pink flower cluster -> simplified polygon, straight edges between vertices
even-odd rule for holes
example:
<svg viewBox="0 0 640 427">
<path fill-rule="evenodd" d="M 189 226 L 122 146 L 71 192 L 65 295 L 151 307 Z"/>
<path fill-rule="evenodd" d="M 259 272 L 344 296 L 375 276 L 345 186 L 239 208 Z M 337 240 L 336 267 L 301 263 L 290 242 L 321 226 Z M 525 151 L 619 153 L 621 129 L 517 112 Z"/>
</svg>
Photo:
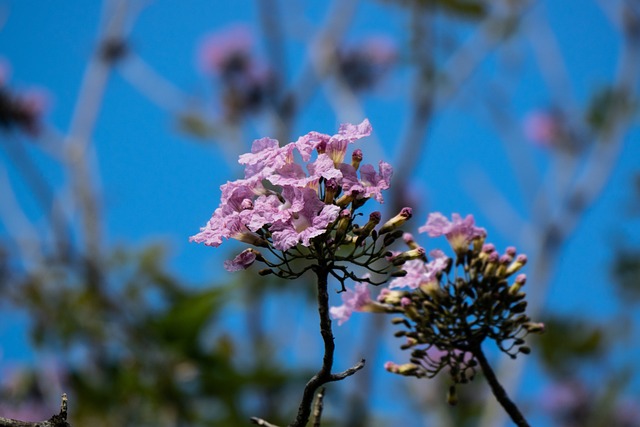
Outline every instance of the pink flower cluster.
<svg viewBox="0 0 640 427">
<path fill-rule="evenodd" d="M 420 288 L 426 293 L 430 293 L 439 288 L 439 280 L 438 275 L 449 266 L 449 258 L 443 251 L 435 249 L 429 253 L 430 261 L 426 263 L 423 258 L 407 260 L 401 268 L 406 271 L 406 275 L 393 279 L 389 284 L 388 288 L 383 289 L 378 299 L 383 304 L 388 295 L 395 296 L 391 289 L 406 288 L 413 290 Z M 453 213 L 451 221 L 439 212 L 430 214 L 425 225 L 419 228 L 419 232 L 425 232 L 431 237 L 445 236 L 456 253 L 461 253 L 467 250 L 474 239 L 486 237 L 486 229 L 475 226 L 474 216 L 470 215 L 463 219 L 458 213 Z M 347 290 L 347 297 L 343 299 L 343 305 L 331 309 L 332 316 L 341 324 L 347 321 L 353 312 L 368 311 L 368 305 L 362 303 L 364 296 L 360 298 L 352 297 L 353 291 Z M 403 239 L 411 245 L 416 245 L 411 234 L 406 234 Z M 364 295 L 365 288 L 356 288 L 356 295 Z M 390 259 L 392 261 L 404 255 L 398 254 Z"/>
<path fill-rule="evenodd" d="M 207 224 L 189 240 L 212 246 L 219 246 L 224 239 L 233 238 L 257 246 L 272 246 L 279 251 L 286 251 L 298 245 L 310 246 L 312 239 L 325 233 L 329 225 L 333 223 L 350 200 L 374 199 L 383 202 L 381 191 L 388 188 L 392 170 L 390 165 L 381 161 L 377 172 L 372 165 L 358 165 L 363 153 L 359 150 L 354 151 L 351 164 L 343 163 L 349 145 L 371 133 L 371 124 L 366 119 L 358 125 L 346 124 L 341 125 L 337 134 L 332 136 L 315 132 L 311 132 L 282 147 L 275 139 L 265 138 L 254 141 L 251 152 L 240 156 L 239 163 L 245 166 L 245 178 L 221 185 L 222 194 L 220 204 Z M 252 255 L 248 253 L 238 259 L 238 264 L 228 264 L 227 269 L 245 268 Z M 340 196 L 340 200 L 335 200 L 333 196 Z"/>
</svg>

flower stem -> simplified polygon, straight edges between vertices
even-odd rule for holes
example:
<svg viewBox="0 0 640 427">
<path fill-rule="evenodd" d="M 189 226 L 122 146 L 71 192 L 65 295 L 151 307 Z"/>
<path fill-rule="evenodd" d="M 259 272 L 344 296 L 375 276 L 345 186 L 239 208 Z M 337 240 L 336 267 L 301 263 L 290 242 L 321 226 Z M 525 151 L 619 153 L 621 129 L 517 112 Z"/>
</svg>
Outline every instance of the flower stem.
<svg viewBox="0 0 640 427">
<path fill-rule="evenodd" d="M 493 370 L 489 364 L 479 344 L 478 344 L 472 352 L 480 365 L 484 375 L 487 380 L 496 399 L 505 410 L 515 424 L 520 427 L 529 427 L 528 423 L 516 405 L 511 401 L 506 392 L 498 380 Z"/>
<path fill-rule="evenodd" d="M 334 374 L 330 373 L 333 366 L 335 346 L 329 313 L 328 277 L 329 273 L 329 267 L 322 264 L 314 268 L 317 278 L 317 289 L 318 293 L 317 298 L 320 323 L 320 330 L 324 345 L 324 353 L 322 365 L 320 369 L 306 384 L 296 418 L 290 427 L 305 427 L 311 415 L 312 404 L 317 390 L 322 386 L 327 383 L 341 380 L 353 374 L 364 367 L 364 360 L 343 372 Z"/>
</svg>

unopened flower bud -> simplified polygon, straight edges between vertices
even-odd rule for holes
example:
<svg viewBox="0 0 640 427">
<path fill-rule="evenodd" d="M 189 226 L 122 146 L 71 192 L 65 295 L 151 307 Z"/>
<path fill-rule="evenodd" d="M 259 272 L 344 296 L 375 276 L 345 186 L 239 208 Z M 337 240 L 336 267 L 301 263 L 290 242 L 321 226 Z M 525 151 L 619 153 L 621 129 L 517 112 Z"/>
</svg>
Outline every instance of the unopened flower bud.
<svg viewBox="0 0 640 427">
<path fill-rule="evenodd" d="M 511 313 L 515 314 L 524 313 L 526 309 L 527 303 L 526 301 L 521 301 L 511 308 Z"/>
<path fill-rule="evenodd" d="M 483 271 L 484 276 L 492 276 L 495 272 L 497 268 L 499 260 L 499 254 L 496 252 L 491 252 L 488 257 L 487 260 L 487 265 L 485 266 L 484 273 Z"/>
<path fill-rule="evenodd" d="M 513 297 L 517 295 L 521 288 L 521 285 L 517 282 L 516 282 L 509 287 L 508 294 Z"/>
<path fill-rule="evenodd" d="M 397 270 L 399 271 L 395 271 L 389 275 L 392 277 L 404 277 L 407 275 L 407 271 L 405 270 Z"/>
<path fill-rule="evenodd" d="M 424 257 L 426 253 L 425 249 L 421 247 L 417 247 L 419 248 L 409 250 L 401 253 L 393 258 L 392 261 L 393 265 L 398 266 L 403 264 L 407 261 L 415 259 L 419 259 Z"/>
<path fill-rule="evenodd" d="M 514 246 L 510 246 L 506 248 L 505 253 L 513 258 L 514 257 L 516 256 L 517 252 L 516 248 Z"/>
<path fill-rule="evenodd" d="M 519 352 L 524 354 L 527 355 L 531 353 L 531 348 L 527 346 L 520 346 L 518 350 Z"/>
<path fill-rule="evenodd" d="M 373 211 L 369 216 L 369 220 L 360 230 L 359 235 L 356 241 L 356 246 L 359 246 L 371 233 L 374 229 L 379 223 L 381 219 L 381 213 L 377 211 Z"/>
<path fill-rule="evenodd" d="M 335 201 L 335 204 L 343 208 L 347 206 L 353 201 L 355 197 L 354 193 L 349 193 L 351 194 L 343 194 L 340 198 Z"/>
<path fill-rule="evenodd" d="M 409 207 L 404 207 L 397 215 L 389 220 L 383 225 L 379 231 L 380 235 L 387 233 L 403 225 L 406 221 L 412 217 L 412 209 Z"/>
<path fill-rule="evenodd" d="M 541 333 L 545 331 L 544 323 L 537 323 L 532 322 L 524 324 L 524 328 L 530 333 Z"/>
<path fill-rule="evenodd" d="M 353 151 L 352 156 L 352 160 L 351 164 L 354 168 L 357 171 L 361 162 L 363 158 L 363 153 L 361 149 L 357 149 Z"/>
<path fill-rule="evenodd" d="M 396 291 L 387 289 L 389 288 L 384 288 L 380 293 L 377 298 L 378 301 L 385 304 L 396 305 L 400 304 L 401 299 L 407 294 L 403 291 Z"/>
<path fill-rule="evenodd" d="M 419 247 L 411 233 L 405 232 L 402 237 L 404 242 L 405 242 L 410 249 L 415 249 Z"/>
<path fill-rule="evenodd" d="M 408 328 L 411 326 L 408 321 L 404 318 L 400 317 L 395 317 L 397 318 L 392 318 L 391 323 L 395 325 L 399 324 L 403 324 L 404 325 Z"/>
<path fill-rule="evenodd" d="M 513 259 L 510 255 L 506 254 L 503 255 L 499 257 L 499 264 L 495 273 L 497 277 L 504 277 L 506 273 L 507 267 L 511 262 Z"/>
<path fill-rule="evenodd" d="M 255 233 L 247 231 L 242 231 L 244 232 L 239 232 L 235 234 L 231 237 L 242 242 L 253 245 L 259 247 L 269 247 L 269 243 L 264 239 Z"/>
<path fill-rule="evenodd" d="M 348 209 L 343 209 L 339 214 L 338 221 L 337 219 L 336 230 L 335 241 L 338 245 L 342 241 L 347 231 L 349 225 L 351 221 L 351 211 Z"/>
<path fill-rule="evenodd" d="M 527 256 L 524 254 L 520 254 L 512 264 L 507 267 L 506 271 L 506 275 L 509 276 L 521 269 L 527 262 Z"/>
<path fill-rule="evenodd" d="M 335 179 L 330 179 L 325 182 L 325 186 L 324 203 L 327 204 L 333 204 L 335 195 L 337 194 L 338 189 L 338 185 Z"/>
<path fill-rule="evenodd" d="M 386 247 L 391 246 L 396 240 L 402 236 L 403 232 L 402 230 L 394 230 L 393 232 L 386 234 L 383 241 L 383 245 Z"/>
<path fill-rule="evenodd" d="M 258 273 L 258 275 L 262 276 L 266 276 L 274 273 L 272 269 L 268 268 L 267 268 L 260 270 Z"/>
</svg>

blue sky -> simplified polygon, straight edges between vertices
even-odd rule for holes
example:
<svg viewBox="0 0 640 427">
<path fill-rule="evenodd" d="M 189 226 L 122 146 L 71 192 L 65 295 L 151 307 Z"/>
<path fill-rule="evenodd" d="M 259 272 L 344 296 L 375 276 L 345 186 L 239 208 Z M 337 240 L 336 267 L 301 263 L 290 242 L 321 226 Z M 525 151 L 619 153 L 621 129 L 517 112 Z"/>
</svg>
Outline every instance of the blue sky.
<svg viewBox="0 0 640 427">
<path fill-rule="evenodd" d="M 220 183 L 237 178 L 239 169 L 220 161 L 223 150 L 214 144 L 205 144 L 177 131 L 176 118 L 153 103 L 116 73 L 110 80 L 94 135 L 98 171 L 103 187 L 108 242 L 138 245 L 160 240 L 170 244 L 173 269 L 196 282 L 220 276 L 220 264 L 228 252 L 187 243 L 187 237 L 195 233 L 217 206 Z M 414 226 L 422 225 L 428 211 L 473 213 L 500 248 L 516 242 L 498 233 L 498 229 L 469 194 L 469 183 L 481 183 L 480 169 L 513 204 L 517 212 L 523 213 L 527 196 L 518 193 L 500 138 L 477 98 L 488 94 L 504 75 L 506 56 L 491 55 L 450 104 L 438 112 L 428 132 L 429 142 L 414 181 L 414 197 L 419 201 Z M 11 86 L 16 88 L 43 87 L 50 93 L 51 104 L 46 121 L 64 133 L 68 128 L 86 62 L 94 47 L 100 13 L 99 1 L 71 0 L 60 2 L 36 0 L 0 0 L 0 56 L 11 62 Z M 640 165 L 640 147 L 637 143 L 638 129 L 631 130 L 619 162 L 601 197 L 589 208 L 563 250 L 547 301 L 552 310 L 565 313 L 589 313 L 593 319 L 608 319 L 618 308 L 611 290 L 609 271 L 613 235 L 637 242 L 640 235 L 639 220 L 626 217 L 632 177 Z M 158 0 L 150 3 L 136 21 L 130 40 L 134 50 L 175 86 L 196 98 L 209 94 L 208 83 L 195 67 L 196 44 L 205 34 L 238 22 L 256 22 L 254 2 L 240 0 L 232 2 Z M 619 35 L 601 10 L 591 2 L 573 1 L 541 3 L 548 11 L 577 101 L 583 102 L 593 88 L 602 85 L 614 76 Z M 381 147 L 378 152 L 390 161 L 408 111 L 406 104 L 410 74 L 400 68 L 364 99 L 362 115 L 369 118 Z M 510 88 L 509 113 L 519 121 L 531 110 L 545 107 L 561 94 L 550 92 L 544 83 L 528 40 L 520 40 L 505 46 L 516 69 L 505 84 Z M 386 33 L 405 41 L 406 16 L 399 9 L 374 1 L 362 3 L 347 40 L 373 33 Z M 332 134 L 339 124 L 325 95 L 316 95 L 296 123 L 297 135 L 313 130 Z M 0 336 L 5 360 L 30 358 L 20 322 L 0 317 Z M 308 2 L 286 16 L 295 34 L 319 23 L 326 10 L 317 2 Z M 304 44 L 299 41 L 287 45 L 292 74 L 301 67 Z M 543 171 L 549 168 L 549 153 L 541 148 L 527 147 L 530 161 Z M 253 138 L 263 136 L 259 120 L 245 129 L 245 147 L 233 147 L 231 152 L 241 153 Z M 60 182 L 61 174 L 42 159 L 48 179 Z M 472 33 L 472 24 L 465 24 L 457 34 L 461 39 Z M 519 143 L 528 144 L 523 135 Z"/>
</svg>

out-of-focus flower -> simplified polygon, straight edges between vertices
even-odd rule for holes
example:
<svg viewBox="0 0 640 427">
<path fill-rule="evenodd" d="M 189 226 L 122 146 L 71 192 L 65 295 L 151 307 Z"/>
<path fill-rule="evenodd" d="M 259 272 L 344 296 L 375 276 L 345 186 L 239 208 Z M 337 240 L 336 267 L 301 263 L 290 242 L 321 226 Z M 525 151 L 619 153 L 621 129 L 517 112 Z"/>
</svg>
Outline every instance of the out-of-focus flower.
<svg viewBox="0 0 640 427">
<path fill-rule="evenodd" d="M 562 133 L 562 126 L 557 116 L 549 112 L 539 110 L 529 113 L 524 120 L 524 132 L 527 139 L 543 147 L 550 147 L 556 144 Z"/>
<path fill-rule="evenodd" d="M 404 288 L 415 289 L 420 288 L 427 293 L 434 287 L 438 287 L 438 274 L 442 272 L 448 265 L 449 258 L 440 250 L 434 250 L 429 254 L 433 261 L 426 263 L 423 260 L 417 259 L 406 262 L 402 268 L 407 272 L 406 276 L 393 279 L 389 285 L 389 289 Z"/>
<path fill-rule="evenodd" d="M 236 25 L 209 35 L 203 39 L 198 50 L 198 66 L 203 73 L 215 76 L 220 80 L 220 99 L 227 113 L 227 118 L 235 120 L 246 113 L 258 111 L 272 95 L 275 85 L 275 76 L 264 62 L 257 58 L 253 51 L 254 45 L 254 39 L 248 26 Z"/>
<path fill-rule="evenodd" d="M 10 70 L 8 62 L 0 59 L 0 127 L 10 130 L 17 128 L 35 137 L 40 130 L 42 117 L 46 109 L 48 102 L 48 96 L 43 90 L 35 89 L 29 89 L 22 92 L 16 92 L 7 86 Z"/>
<path fill-rule="evenodd" d="M 224 266 L 227 271 L 232 272 L 238 271 L 246 269 L 254 263 L 256 259 L 256 253 L 254 249 L 249 248 L 243 251 L 232 260 L 228 260 L 224 262 Z"/>
<path fill-rule="evenodd" d="M 426 224 L 418 229 L 420 233 L 425 232 L 431 237 L 445 236 L 456 253 L 464 253 L 468 248 L 470 243 L 476 238 L 483 238 L 487 235 L 485 228 L 476 227 L 473 215 L 468 215 L 463 220 L 460 215 L 456 213 L 452 214 L 452 220 L 450 221 L 440 213 L 436 212 L 429 215 Z"/>
<path fill-rule="evenodd" d="M 341 76 L 345 81 L 353 90 L 357 91 L 370 89 L 376 85 L 396 62 L 397 54 L 397 49 L 395 44 L 391 38 L 384 36 L 371 36 L 358 43 L 347 46 L 338 52 L 338 68 Z"/>
<path fill-rule="evenodd" d="M 219 75 L 223 75 L 238 72 L 244 72 L 250 65 L 253 60 L 251 54 L 253 47 L 254 40 L 249 27 L 242 25 L 236 25 L 217 32 L 209 34 L 203 39 L 198 48 L 198 64 L 201 71 L 205 73 L 214 73 Z"/>
<path fill-rule="evenodd" d="M 341 325 L 347 321 L 351 316 L 353 312 L 383 312 L 385 311 L 384 307 L 371 299 L 370 289 L 368 283 L 356 283 L 355 290 L 347 289 L 341 294 L 343 304 L 339 306 L 330 307 L 330 314 L 332 318 L 338 321 L 338 325 Z"/>
</svg>

